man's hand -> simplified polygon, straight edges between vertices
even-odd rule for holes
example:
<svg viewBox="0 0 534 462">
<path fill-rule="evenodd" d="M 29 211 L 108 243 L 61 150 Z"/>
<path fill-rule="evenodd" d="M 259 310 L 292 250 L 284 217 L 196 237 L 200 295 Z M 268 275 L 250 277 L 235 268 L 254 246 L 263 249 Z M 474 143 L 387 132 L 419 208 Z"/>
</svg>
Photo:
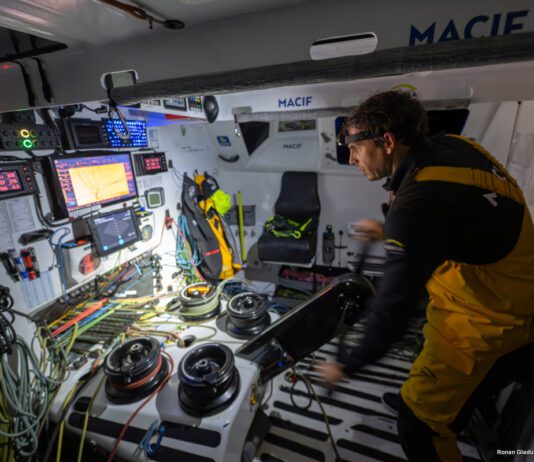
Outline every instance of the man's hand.
<svg viewBox="0 0 534 462">
<path fill-rule="evenodd" d="M 338 363 L 332 363 L 321 361 L 316 364 L 315 371 L 322 376 L 323 381 L 331 385 L 341 381 L 345 376 L 342 370 L 342 365 Z"/>
<path fill-rule="evenodd" d="M 384 227 L 383 223 L 373 219 L 366 218 L 358 221 L 351 226 L 354 231 L 355 235 L 353 237 L 354 239 L 366 241 L 371 240 L 383 240 L 384 232 Z"/>
</svg>

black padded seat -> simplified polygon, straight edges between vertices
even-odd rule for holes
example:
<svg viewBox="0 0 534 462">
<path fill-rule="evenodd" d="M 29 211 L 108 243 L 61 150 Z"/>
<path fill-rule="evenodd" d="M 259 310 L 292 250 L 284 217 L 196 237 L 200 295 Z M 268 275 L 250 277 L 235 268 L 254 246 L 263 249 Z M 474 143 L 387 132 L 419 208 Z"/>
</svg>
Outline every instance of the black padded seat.
<svg viewBox="0 0 534 462">
<path fill-rule="evenodd" d="M 304 224 L 310 217 L 312 221 L 307 229 L 309 233 L 298 239 L 287 237 L 277 237 L 268 231 L 264 231 L 258 242 L 258 252 L 260 260 L 266 261 L 307 265 L 313 262 L 316 253 L 317 243 L 317 232 L 321 207 L 319 198 L 317 176 L 316 172 L 285 172 L 282 177 L 280 193 L 274 207 L 274 214 Z"/>
</svg>

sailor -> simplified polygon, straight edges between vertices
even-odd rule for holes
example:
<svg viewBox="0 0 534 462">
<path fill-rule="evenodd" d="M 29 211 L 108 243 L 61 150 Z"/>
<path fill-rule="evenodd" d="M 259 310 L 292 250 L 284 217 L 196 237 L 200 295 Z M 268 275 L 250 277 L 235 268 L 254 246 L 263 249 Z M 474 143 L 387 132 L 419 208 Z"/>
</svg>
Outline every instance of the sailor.
<svg viewBox="0 0 534 462">
<path fill-rule="evenodd" d="M 522 192 L 514 179 L 484 148 L 469 139 L 454 135 L 439 135 L 431 139 L 426 136 L 428 121 L 426 111 L 415 97 L 405 92 L 388 91 L 370 97 L 349 114 L 343 129 L 344 140 L 350 149 L 350 163 L 358 167 L 371 182 L 388 177 L 385 187 L 392 195 L 384 226 L 373 220 L 362 221 L 358 226 L 376 238 L 383 236 L 387 256 L 384 278 L 369 306 L 369 321 L 362 342 L 338 363 L 322 363 L 319 368 L 325 381 L 334 383 L 360 368 L 379 359 L 405 332 L 426 283 L 429 299 L 423 331 L 425 338 L 424 346 L 414 363 L 397 402 L 399 439 L 409 461 L 461 461 L 461 455 L 456 443 L 456 435 L 466 423 L 478 400 L 495 392 L 518 376 L 521 370 L 531 366 L 534 349 L 534 226 Z"/>
</svg>

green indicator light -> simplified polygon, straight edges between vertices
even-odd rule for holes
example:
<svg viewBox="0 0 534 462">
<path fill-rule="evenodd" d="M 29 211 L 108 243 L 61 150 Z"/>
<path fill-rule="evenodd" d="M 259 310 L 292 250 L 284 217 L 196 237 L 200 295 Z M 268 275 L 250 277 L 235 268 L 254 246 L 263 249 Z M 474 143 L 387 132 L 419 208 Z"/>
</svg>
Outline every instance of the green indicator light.
<svg viewBox="0 0 534 462">
<path fill-rule="evenodd" d="M 22 144 L 23 144 L 23 147 L 28 148 L 32 148 L 33 146 L 33 142 L 31 140 L 27 139 L 25 139 Z"/>
</svg>

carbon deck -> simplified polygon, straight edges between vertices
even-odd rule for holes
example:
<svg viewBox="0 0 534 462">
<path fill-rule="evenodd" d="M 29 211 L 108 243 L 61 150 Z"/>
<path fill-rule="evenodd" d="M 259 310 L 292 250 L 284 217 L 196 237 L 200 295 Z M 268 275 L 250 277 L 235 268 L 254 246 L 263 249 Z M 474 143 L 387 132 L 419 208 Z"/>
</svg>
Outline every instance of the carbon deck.
<svg viewBox="0 0 534 462">
<path fill-rule="evenodd" d="M 344 461 L 373 461 L 394 462 L 406 460 L 398 440 L 396 419 L 382 406 L 381 397 L 384 392 L 398 392 L 411 366 L 411 353 L 397 352 L 389 354 L 373 365 L 367 367 L 338 385 L 330 395 L 313 369 L 313 360 L 335 360 L 337 352 L 337 340 L 324 345 L 313 355 L 298 363 L 298 367 L 311 382 L 324 407 L 340 455 Z M 294 405 L 290 395 L 292 385 L 283 375 L 273 379 L 273 391 L 264 408 L 271 421 L 269 432 L 259 448 L 255 462 L 313 462 L 335 462 L 335 457 L 319 405 L 313 400 L 309 408 L 304 409 L 311 397 L 302 380 L 297 383 L 293 391 Z M 477 449 L 460 439 L 459 445 L 464 461 L 471 462 L 480 460 Z"/>
</svg>

